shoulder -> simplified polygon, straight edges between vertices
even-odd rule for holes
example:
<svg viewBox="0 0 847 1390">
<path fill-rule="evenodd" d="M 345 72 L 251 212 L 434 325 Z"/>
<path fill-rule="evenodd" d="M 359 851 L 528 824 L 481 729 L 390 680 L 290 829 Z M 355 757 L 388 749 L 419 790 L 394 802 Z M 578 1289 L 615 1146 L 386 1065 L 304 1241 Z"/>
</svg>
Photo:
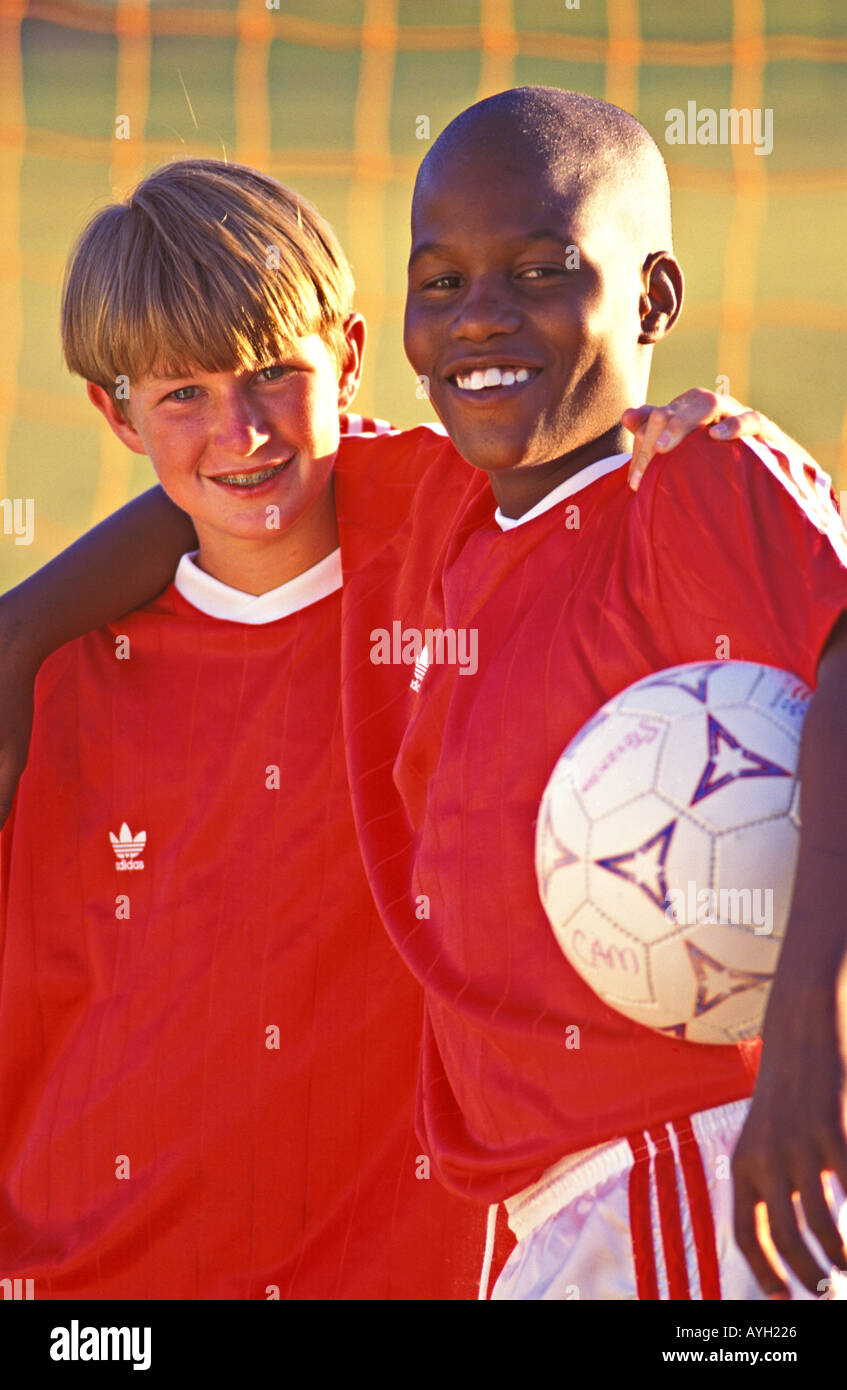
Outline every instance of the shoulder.
<svg viewBox="0 0 847 1390">
<path fill-rule="evenodd" d="M 789 525 L 812 529 L 830 540 L 843 561 L 847 562 L 844 531 L 830 477 L 805 455 L 784 453 L 754 438 L 723 443 L 709 438 L 706 428 L 693 433 L 672 452 L 650 462 L 637 496 L 646 508 L 688 520 L 714 524 L 743 522 L 759 529 Z"/>
<path fill-rule="evenodd" d="M 457 454 L 442 426 L 434 423 L 421 425 L 406 429 L 397 429 L 380 422 L 368 421 L 360 417 L 348 417 L 347 426 L 341 437 L 335 468 L 344 472 L 390 460 L 394 466 L 411 475 L 428 461 L 438 458 L 457 458 Z M 365 427 L 370 424 L 378 426 L 372 430 Z"/>
<path fill-rule="evenodd" d="M 348 413 L 342 413 L 339 418 L 340 436 L 379 435 L 396 432 L 396 428 L 388 422 L 381 419 Z"/>
<path fill-rule="evenodd" d="M 181 617 L 196 617 L 202 621 L 205 616 L 182 598 L 173 583 L 149 603 L 100 628 L 81 635 L 52 652 L 41 665 L 35 688 L 44 695 L 72 681 L 85 678 L 86 672 L 96 672 L 106 658 L 113 660 L 122 640 L 130 640 L 134 652 L 139 641 L 158 650 L 158 634 L 164 626 Z"/>
<path fill-rule="evenodd" d="M 372 511 L 378 514 L 387 511 L 401 518 L 423 483 L 428 489 L 449 486 L 455 479 L 456 487 L 466 484 L 468 467 L 460 457 L 440 425 L 423 425 L 406 430 L 394 430 L 377 434 L 361 433 L 342 436 L 335 465 L 336 505 L 340 520 Z"/>
</svg>

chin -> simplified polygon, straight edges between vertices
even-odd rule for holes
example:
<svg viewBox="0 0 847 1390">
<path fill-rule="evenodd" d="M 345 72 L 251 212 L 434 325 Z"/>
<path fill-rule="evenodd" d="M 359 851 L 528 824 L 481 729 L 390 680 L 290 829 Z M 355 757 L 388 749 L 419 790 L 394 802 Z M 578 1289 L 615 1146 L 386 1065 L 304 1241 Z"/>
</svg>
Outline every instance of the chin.
<svg viewBox="0 0 847 1390">
<path fill-rule="evenodd" d="M 260 517 L 239 519 L 231 522 L 223 528 L 231 539 L 235 541 L 256 543 L 266 541 L 270 538 L 277 538 L 287 529 L 289 523 L 282 516 L 278 527 L 269 528 L 266 523 L 266 518 L 264 514 Z"/>
<path fill-rule="evenodd" d="M 489 439 L 481 440 L 477 437 L 469 437 L 460 431 L 453 433 L 448 431 L 453 444 L 464 460 L 472 467 L 488 472 L 500 472 L 520 467 L 525 462 L 525 450 L 519 445 L 511 445 L 502 439 Z"/>
<path fill-rule="evenodd" d="M 523 461 L 519 455 L 505 454 L 501 451 L 485 450 L 466 451 L 459 448 L 460 454 L 468 465 L 478 470 L 491 474 L 498 474 L 514 470 L 520 467 Z"/>
</svg>

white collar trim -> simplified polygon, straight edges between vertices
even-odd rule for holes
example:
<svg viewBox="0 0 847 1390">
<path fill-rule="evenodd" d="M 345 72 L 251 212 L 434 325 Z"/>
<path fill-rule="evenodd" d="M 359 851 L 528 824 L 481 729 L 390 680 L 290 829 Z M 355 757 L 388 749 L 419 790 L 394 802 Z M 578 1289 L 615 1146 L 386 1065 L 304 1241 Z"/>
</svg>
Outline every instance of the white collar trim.
<svg viewBox="0 0 847 1390">
<path fill-rule="evenodd" d="M 311 568 L 274 589 L 260 595 L 253 595 L 228 586 L 199 568 L 195 562 L 196 552 L 182 556 L 174 578 L 175 588 L 190 604 L 205 614 L 222 620 L 253 625 L 260 625 L 276 621 L 302 609 L 336 592 L 342 585 L 341 550 L 337 548 Z"/>
<path fill-rule="evenodd" d="M 597 461 L 581 470 L 558 486 L 531 509 L 520 517 L 516 518 L 505 517 L 498 506 L 493 519 L 503 532 L 509 531 L 534 519 L 549 510 L 567 497 L 572 496 L 603 476 L 618 468 L 631 458 L 631 453 L 622 453 Z"/>
</svg>

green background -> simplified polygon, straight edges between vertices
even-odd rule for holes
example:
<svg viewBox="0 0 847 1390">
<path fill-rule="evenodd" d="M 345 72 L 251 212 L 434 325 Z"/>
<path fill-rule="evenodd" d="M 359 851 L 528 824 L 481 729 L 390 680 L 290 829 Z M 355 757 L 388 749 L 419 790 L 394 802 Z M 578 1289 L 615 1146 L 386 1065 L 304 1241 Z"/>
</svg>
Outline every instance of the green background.
<svg viewBox="0 0 847 1390">
<path fill-rule="evenodd" d="M 687 300 L 679 327 L 656 355 L 650 399 L 664 400 L 695 383 L 714 387 L 718 379 L 802 440 L 840 486 L 847 488 L 844 226 L 847 222 L 847 6 L 834 0 L 708 0 L 584 0 L 574 9 L 564 0 L 279 0 L 190 4 L 78 2 L 26 4 L 0 0 L 2 59 L 0 90 L 0 241 L 2 370 L 0 374 L 0 496 L 35 500 L 35 537 L 29 546 L 0 533 L 0 584 L 14 584 L 97 520 L 154 481 L 148 462 L 122 451 L 86 401 L 82 385 L 61 364 L 58 317 L 63 261 L 90 214 L 166 159 L 206 153 L 259 164 L 312 199 L 335 226 L 351 257 L 372 343 L 358 408 L 405 425 L 430 416 L 402 353 L 401 326 L 409 197 L 414 171 L 429 142 L 418 138 L 421 116 L 428 117 L 431 139 L 464 106 L 490 92 L 527 82 L 578 88 L 628 107 L 649 127 L 668 157 L 675 200 L 676 247 L 687 276 Z M 751 148 L 664 144 L 666 110 L 702 106 L 772 108 L 775 146 L 768 157 L 755 156 Z M 130 139 L 114 138 L 119 116 L 129 117 Z"/>
</svg>

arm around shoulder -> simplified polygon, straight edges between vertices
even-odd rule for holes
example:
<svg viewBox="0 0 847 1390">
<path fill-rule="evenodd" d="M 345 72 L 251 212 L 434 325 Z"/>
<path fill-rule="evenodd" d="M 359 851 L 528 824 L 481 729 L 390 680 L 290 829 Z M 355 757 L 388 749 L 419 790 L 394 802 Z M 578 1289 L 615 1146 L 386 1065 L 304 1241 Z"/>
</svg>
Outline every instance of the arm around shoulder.
<svg viewBox="0 0 847 1390">
<path fill-rule="evenodd" d="M 157 486 L 127 504 L 41 569 L 0 598 L 0 825 L 8 818 L 18 781 L 26 762 L 31 731 L 34 680 L 42 662 L 52 651 L 86 632 L 98 628 L 151 600 L 171 581 L 181 555 L 197 547 L 193 523 Z"/>
</svg>

